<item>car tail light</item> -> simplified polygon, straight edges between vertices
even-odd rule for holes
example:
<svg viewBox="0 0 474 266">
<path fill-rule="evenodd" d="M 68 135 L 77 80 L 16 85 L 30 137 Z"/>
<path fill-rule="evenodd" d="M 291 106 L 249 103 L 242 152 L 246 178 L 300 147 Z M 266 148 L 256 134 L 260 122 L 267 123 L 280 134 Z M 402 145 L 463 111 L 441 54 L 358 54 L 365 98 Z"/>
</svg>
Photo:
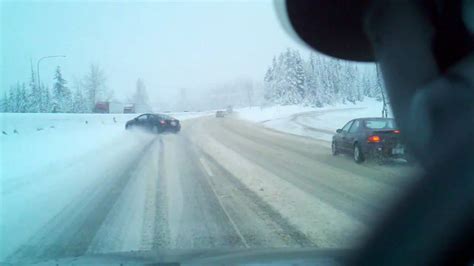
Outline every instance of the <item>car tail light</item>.
<svg viewBox="0 0 474 266">
<path fill-rule="evenodd" d="M 381 141 L 381 138 L 380 137 L 376 135 L 373 135 L 368 137 L 368 142 L 373 143 L 377 143 Z"/>
<path fill-rule="evenodd" d="M 393 133 L 398 134 L 400 134 L 400 130 L 394 130 Z"/>
<path fill-rule="evenodd" d="M 164 120 L 160 120 L 160 124 L 164 125 L 165 123 L 165 121 Z"/>
</svg>

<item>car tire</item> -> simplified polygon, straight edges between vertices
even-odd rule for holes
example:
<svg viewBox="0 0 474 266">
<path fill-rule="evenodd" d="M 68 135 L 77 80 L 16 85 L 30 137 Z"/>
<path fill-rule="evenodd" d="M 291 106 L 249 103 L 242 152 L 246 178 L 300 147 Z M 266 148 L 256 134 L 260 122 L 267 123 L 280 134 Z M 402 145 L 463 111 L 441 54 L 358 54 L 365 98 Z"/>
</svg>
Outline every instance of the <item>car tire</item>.
<svg viewBox="0 0 474 266">
<path fill-rule="evenodd" d="M 361 149 L 359 144 L 357 143 L 355 144 L 354 145 L 353 154 L 353 158 L 355 162 L 359 164 L 365 161 L 365 158 L 363 153 Z"/>
<path fill-rule="evenodd" d="M 332 141 L 331 148 L 331 152 L 333 156 L 335 156 L 339 154 L 339 152 L 337 148 L 336 143 L 335 141 Z"/>
</svg>

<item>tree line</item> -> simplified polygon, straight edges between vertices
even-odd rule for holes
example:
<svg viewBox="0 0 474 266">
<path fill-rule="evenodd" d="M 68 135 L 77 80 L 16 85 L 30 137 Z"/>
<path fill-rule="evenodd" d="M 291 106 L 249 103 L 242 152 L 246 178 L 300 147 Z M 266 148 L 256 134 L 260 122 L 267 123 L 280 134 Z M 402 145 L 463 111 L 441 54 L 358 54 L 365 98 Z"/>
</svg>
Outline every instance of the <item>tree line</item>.
<svg viewBox="0 0 474 266">
<path fill-rule="evenodd" d="M 112 96 L 112 92 L 106 88 L 106 78 L 102 69 L 98 65 L 91 64 L 88 72 L 83 78 L 75 80 L 71 87 L 68 82 L 63 77 L 60 66 L 55 69 L 54 81 L 51 88 L 43 84 L 38 84 L 36 77 L 37 75 L 31 66 L 31 75 L 29 81 L 13 85 L 8 92 L 5 92 L 0 102 L 0 112 L 30 113 L 88 113 L 94 110 L 96 102 L 100 101 L 109 100 Z"/>
<path fill-rule="evenodd" d="M 365 66 L 327 57 L 319 54 L 311 53 L 307 59 L 303 59 L 297 50 L 288 49 L 274 58 L 272 63 L 267 70 L 264 79 L 264 97 L 266 101 L 270 103 L 286 105 L 293 104 L 301 104 L 311 106 L 320 107 L 338 102 L 346 103 L 347 102 L 355 103 L 363 100 L 364 96 L 377 98 L 378 100 L 382 100 L 383 94 L 382 82 L 377 74 L 375 66 Z"/>
</svg>

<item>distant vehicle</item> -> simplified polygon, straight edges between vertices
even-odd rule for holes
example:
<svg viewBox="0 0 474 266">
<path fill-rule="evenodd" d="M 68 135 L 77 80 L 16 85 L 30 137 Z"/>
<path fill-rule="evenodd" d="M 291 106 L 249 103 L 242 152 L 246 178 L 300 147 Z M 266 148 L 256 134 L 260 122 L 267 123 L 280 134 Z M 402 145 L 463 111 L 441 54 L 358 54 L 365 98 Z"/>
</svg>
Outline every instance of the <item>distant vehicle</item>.
<svg viewBox="0 0 474 266">
<path fill-rule="evenodd" d="M 225 112 L 223 111 L 217 111 L 216 114 L 216 118 L 221 118 L 225 117 Z"/>
<path fill-rule="evenodd" d="M 133 113 L 137 112 L 135 110 L 135 105 L 133 104 L 127 104 L 129 105 L 125 105 L 123 109 L 123 113 Z"/>
<path fill-rule="evenodd" d="M 167 115 L 159 114 L 143 114 L 127 122 L 125 126 L 126 129 L 141 128 L 154 133 L 172 132 L 176 133 L 180 131 L 181 128 L 180 121 L 174 118 Z"/>
<path fill-rule="evenodd" d="M 337 134 L 334 135 L 332 141 L 332 154 L 336 155 L 340 153 L 345 153 L 353 155 L 353 158 L 356 163 L 361 163 L 369 158 L 379 159 L 388 158 L 402 158 L 407 159 L 406 157 L 404 145 L 400 142 L 400 132 L 396 127 L 394 119 L 388 118 L 360 118 L 349 121 L 342 129 L 337 129 Z"/>
<path fill-rule="evenodd" d="M 109 113 L 109 102 L 97 102 L 94 107 L 93 112 L 96 113 Z"/>
</svg>

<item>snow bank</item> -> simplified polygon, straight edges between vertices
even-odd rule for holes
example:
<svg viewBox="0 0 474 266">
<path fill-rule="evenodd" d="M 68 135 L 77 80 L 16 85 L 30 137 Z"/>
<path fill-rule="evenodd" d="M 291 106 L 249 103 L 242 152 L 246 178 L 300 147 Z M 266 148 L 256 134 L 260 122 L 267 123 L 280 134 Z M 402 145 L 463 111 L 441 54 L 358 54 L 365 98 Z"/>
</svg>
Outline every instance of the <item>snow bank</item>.
<svg viewBox="0 0 474 266">
<path fill-rule="evenodd" d="M 124 126 L 127 121 L 137 116 L 137 114 L 26 114 L 0 113 L 0 129 L 1 133 L 0 138 L 0 175 L 2 180 L 26 174 L 48 166 L 68 162 L 101 146 L 106 146 L 124 134 Z M 190 112 L 188 113 L 169 113 L 181 121 L 209 114 L 205 113 Z"/>
<path fill-rule="evenodd" d="M 336 130 L 352 119 L 363 117 L 381 117 L 383 103 L 367 97 L 364 101 L 353 104 L 339 104 L 317 108 L 305 107 L 296 105 L 284 106 L 261 107 L 244 108 L 236 110 L 240 119 L 261 123 L 266 127 L 292 134 L 310 137 L 326 141 L 330 141 Z M 389 109 L 389 116 L 391 114 Z"/>
<path fill-rule="evenodd" d="M 316 108 L 306 107 L 305 106 L 293 105 L 282 106 L 276 105 L 278 106 L 262 107 L 256 107 L 240 108 L 235 110 L 237 113 L 239 118 L 250 121 L 255 122 L 264 122 L 277 119 L 283 119 L 295 114 L 317 110 Z"/>
</svg>

